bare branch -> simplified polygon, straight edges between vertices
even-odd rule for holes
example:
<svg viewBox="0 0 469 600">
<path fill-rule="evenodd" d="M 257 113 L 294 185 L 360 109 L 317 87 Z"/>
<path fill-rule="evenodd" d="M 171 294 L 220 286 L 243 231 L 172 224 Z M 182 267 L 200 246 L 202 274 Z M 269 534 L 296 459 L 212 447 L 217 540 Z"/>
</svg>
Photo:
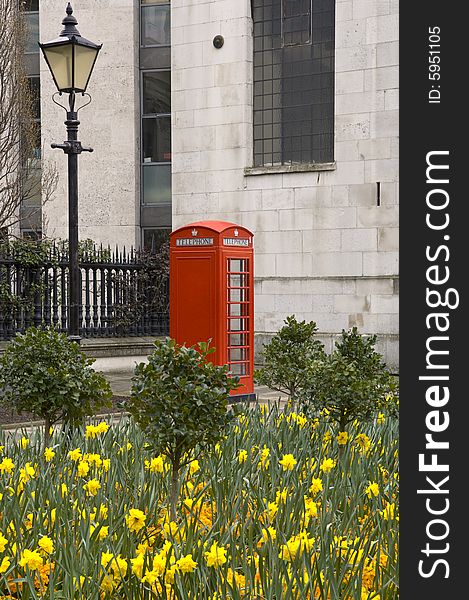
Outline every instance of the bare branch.
<svg viewBox="0 0 469 600">
<path fill-rule="evenodd" d="M 57 181 L 57 173 L 54 166 L 42 169 L 40 158 L 37 154 L 39 131 L 34 112 L 34 93 L 30 86 L 25 67 L 24 55 L 27 31 L 27 26 L 22 9 L 18 8 L 19 4 L 18 0 L 0 0 L 0 228 L 10 227 L 20 221 L 20 206 L 29 206 L 39 211 L 42 204 L 50 199 L 55 189 Z"/>
</svg>

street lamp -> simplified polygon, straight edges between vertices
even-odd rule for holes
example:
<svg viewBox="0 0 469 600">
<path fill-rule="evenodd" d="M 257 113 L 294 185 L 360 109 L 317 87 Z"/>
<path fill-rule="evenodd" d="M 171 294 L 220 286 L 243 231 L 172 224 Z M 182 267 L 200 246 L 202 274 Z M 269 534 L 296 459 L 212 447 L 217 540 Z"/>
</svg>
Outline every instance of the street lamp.
<svg viewBox="0 0 469 600">
<path fill-rule="evenodd" d="M 78 253 L 78 154 L 84 151 L 93 152 L 92 148 L 85 148 L 77 138 L 79 122 L 77 117 L 79 109 L 75 110 L 75 97 L 78 92 L 84 95 L 99 51 L 102 46 L 83 38 L 76 27 L 78 22 L 72 14 L 73 10 L 69 1 L 66 8 L 66 16 L 62 22 L 64 28 L 58 38 L 46 43 L 39 44 L 46 62 L 50 70 L 59 95 L 65 92 L 69 94 L 69 109 L 54 101 L 66 110 L 66 116 L 67 140 L 62 144 L 51 144 L 51 148 L 60 148 L 68 157 L 68 197 L 69 219 L 69 314 L 68 319 L 69 339 L 80 342 L 79 310 L 81 295 Z"/>
</svg>

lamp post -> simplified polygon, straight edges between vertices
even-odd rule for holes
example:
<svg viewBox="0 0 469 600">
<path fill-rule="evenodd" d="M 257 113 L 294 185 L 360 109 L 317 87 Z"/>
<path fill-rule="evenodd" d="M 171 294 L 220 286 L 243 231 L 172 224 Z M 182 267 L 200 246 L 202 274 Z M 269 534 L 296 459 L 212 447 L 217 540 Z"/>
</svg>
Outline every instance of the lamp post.
<svg viewBox="0 0 469 600">
<path fill-rule="evenodd" d="M 76 26 L 78 22 L 73 15 L 73 10 L 69 1 L 66 8 L 66 16 L 62 22 L 64 27 L 58 38 L 46 43 L 39 44 L 46 62 L 50 70 L 59 95 L 69 93 L 69 109 L 54 101 L 66 110 L 66 120 L 67 140 L 62 144 L 51 144 L 51 148 L 60 148 L 68 157 L 68 201 L 69 225 L 69 305 L 68 326 L 69 340 L 80 342 L 79 308 L 81 299 L 80 276 L 78 257 L 78 155 L 84 151 L 93 152 L 92 148 L 83 147 L 78 139 L 78 110 L 75 106 L 76 94 L 80 93 L 84 96 L 99 51 L 102 46 L 83 38 L 80 34 Z"/>
</svg>

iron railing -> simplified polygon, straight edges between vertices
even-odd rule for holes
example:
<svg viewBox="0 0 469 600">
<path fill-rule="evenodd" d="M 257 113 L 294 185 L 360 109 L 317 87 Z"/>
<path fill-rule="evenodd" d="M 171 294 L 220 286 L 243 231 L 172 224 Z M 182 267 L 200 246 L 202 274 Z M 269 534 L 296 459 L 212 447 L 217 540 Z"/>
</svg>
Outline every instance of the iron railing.
<svg viewBox="0 0 469 600">
<path fill-rule="evenodd" d="M 142 254 L 133 250 L 129 253 L 100 248 L 81 253 L 80 268 L 82 296 L 80 310 L 80 335 L 85 338 L 100 337 L 153 335 L 169 335 L 169 280 L 167 268 L 155 268 L 155 258 L 148 269 L 148 261 L 142 260 Z M 54 326 L 66 333 L 68 329 L 69 287 L 69 267 L 67 250 L 53 246 L 40 261 L 27 259 L 13 250 L 0 252 L 0 340 L 7 340 L 31 326 Z"/>
</svg>

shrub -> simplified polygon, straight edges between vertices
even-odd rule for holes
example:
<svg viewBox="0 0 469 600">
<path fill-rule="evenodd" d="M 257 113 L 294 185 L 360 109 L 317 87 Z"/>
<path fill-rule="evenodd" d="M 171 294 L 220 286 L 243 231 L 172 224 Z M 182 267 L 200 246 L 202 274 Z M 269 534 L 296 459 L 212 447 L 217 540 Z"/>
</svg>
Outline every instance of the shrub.
<svg viewBox="0 0 469 600">
<path fill-rule="evenodd" d="M 171 462 L 172 472 L 170 495 L 171 517 L 176 519 L 176 504 L 179 487 L 179 474 L 182 467 L 190 461 L 195 448 L 203 449 L 214 444 L 221 439 L 229 419 L 227 405 L 229 391 L 238 387 L 238 378 L 228 376 L 227 366 L 216 366 L 206 360 L 208 355 L 215 350 L 209 348 L 209 343 L 199 342 L 199 351 L 194 347 L 178 346 L 174 340 L 167 337 L 165 341 L 156 340 L 154 352 L 149 356 L 148 364 L 141 363 L 137 365 L 133 379 L 130 398 L 126 403 L 126 408 L 143 431 L 156 451 L 166 455 Z"/>
<path fill-rule="evenodd" d="M 23 334 L 18 334 L 8 345 L 0 361 L 0 393 L 2 393 L 2 402 L 10 404 L 19 412 L 28 412 L 45 420 L 45 443 L 48 444 L 50 425 L 62 419 L 69 425 L 78 425 L 86 415 L 94 415 L 97 409 L 106 405 L 112 394 L 109 384 L 102 375 L 94 371 L 91 366 L 94 360 L 86 357 L 77 343 L 69 341 L 67 337 L 53 328 L 39 328 L 31 327 Z"/>
<path fill-rule="evenodd" d="M 254 376 L 257 383 L 287 394 L 295 402 L 300 391 L 307 387 L 312 374 L 312 370 L 316 361 L 322 361 L 325 356 L 323 345 L 320 341 L 314 338 L 317 328 L 316 322 L 312 321 L 308 323 L 304 321 L 298 322 L 294 316 L 287 316 L 285 324 L 264 348 L 262 355 L 264 359 L 264 366 L 255 372 Z"/>
<path fill-rule="evenodd" d="M 336 343 L 336 349 L 322 361 L 315 364 L 314 374 L 303 394 L 301 403 L 304 412 L 327 409 L 330 418 L 339 425 L 340 431 L 344 431 L 347 425 L 356 419 L 363 421 L 371 419 L 393 396 L 396 386 L 392 375 L 382 360 L 382 356 L 375 351 L 376 335 L 366 337 L 359 334 L 355 327 L 348 331 L 342 330 L 342 340 Z"/>
</svg>

